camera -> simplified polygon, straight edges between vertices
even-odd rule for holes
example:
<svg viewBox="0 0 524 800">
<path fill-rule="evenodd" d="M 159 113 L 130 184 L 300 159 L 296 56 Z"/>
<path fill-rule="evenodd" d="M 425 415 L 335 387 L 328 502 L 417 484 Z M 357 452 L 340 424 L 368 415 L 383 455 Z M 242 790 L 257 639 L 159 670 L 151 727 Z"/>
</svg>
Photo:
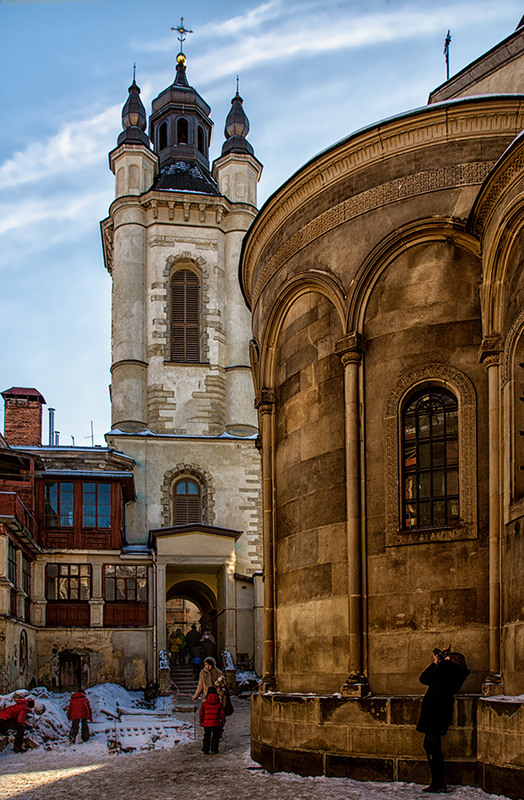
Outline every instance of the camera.
<svg viewBox="0 0 524 800">
<path fill-rule="evenodd" d="M 450 657 L 451 653 L 451 644 L 448 647 L 442 650 L 438 648 L 434 648 L 433 652 L 437 659 L 439 663 L 446 659 Z"/>
</svg>

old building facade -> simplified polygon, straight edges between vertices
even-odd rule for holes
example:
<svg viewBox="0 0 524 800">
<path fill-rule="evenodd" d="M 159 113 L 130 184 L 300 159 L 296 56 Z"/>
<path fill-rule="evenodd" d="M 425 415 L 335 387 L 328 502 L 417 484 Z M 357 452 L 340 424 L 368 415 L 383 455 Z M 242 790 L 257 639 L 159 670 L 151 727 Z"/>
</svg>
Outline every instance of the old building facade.
<svg viewBox="0 0 524 800">
<path fill-rule="evenodd" d="M 510 37 L 432 94 L 428 106 L 370 126 L 321 153 L 289 179 L 264 205 L 243 244 L 240 279 L 253 321 L 252 360 L 262 444 L 264 498 L 264 678 L 253 704 L 253 756 L 267 768 L 374 779 L 424 780 L 425 771 L 420 735 L 415 732 L 421 687 L 417 679 L 437 645 L 465 652 L 471 672 L 446 743 L 451 757 L 449 782 L 471 782 L 518 798 L 524 778 L 524 633 L 521 337 L 524 321 L 521 293 L 524 191 L 522 70 L 524 65 L 524 30 L 520 25 Z M 489 696 L 516 695 L 502 710 Z"/>
<path fill-rule="evenodd" d="M 246 138 L 250 127 L 238 90 L 232 101 L 220 157 L 210 167 L 209 147 L 213 125 L 208 105 L 187 80 L 185 55 L 178 54 L 175 81 L 154 100 L 146 135 L 146 114 L 134 79 L 122 114 L 123 130 L 108 160 L 115 175 L 115 200 L 101 225 L 105 264 L 112 277 L 112 422 L 105 449 L 42 445 L 42 405 L 46 402 L 37 390 L 15 387 L 3 393 L 6 406 L 3 474 L 0 479 L 0 598 L 5 637 L 1 649 L 6 689 L 43 683 L 54 688 L 73 688 L 110 680 L 136 689 L 159 677 L 159 653 L 167 648 L 169 630 L 181 622 L 172 609 L 188 601 L 202 626 L 214 633 L 218 654 L 227 649 L 233 660 L 261 669 L 262 611 L 262 568 L 260 455 L 255 445 L 258 432 L 249 359 L 250 317 L 237 281 L 241 241 L 256 213 L 256 187 L 262 168 Z"/>
</svg>

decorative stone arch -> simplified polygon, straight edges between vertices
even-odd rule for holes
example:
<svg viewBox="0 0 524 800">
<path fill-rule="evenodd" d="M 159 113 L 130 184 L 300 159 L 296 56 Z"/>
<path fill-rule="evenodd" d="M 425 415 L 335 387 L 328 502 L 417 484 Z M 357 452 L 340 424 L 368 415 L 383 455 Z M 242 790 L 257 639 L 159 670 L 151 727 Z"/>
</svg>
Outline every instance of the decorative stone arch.
<svg viewBox="0 0 524 800">
<path fill-rule="evenodd" d="M 269 319 L 264 332 L 264 338 L 259 347 L 258 373 L 259 379 L 255 383 L 261 387 L 272 390 L 274 386 L 274 361 L 276 353 L 276 343 L 286 314 L 293 302 L 303 295 L 314 292 L 323 295 L 331 302 L 338 314 L 340 320 L 342 336 L 345 332 L 344 321 L 346 315 L 344 291 L 340 283 L 330 273 L 319 270 L 309 270 L 306 274 L 298 275 L 284 285 L 269 313 Z"/>
<path fill-rule="evenodd" d="M 201 287 L 200 296 L 201 330 L 200 334 L 201 362 L 209 362 L 209 327 L 208 323 L 209 311 L 209 282 L 208 273 L 205 267 L 208 261 L 200 256 L 195 258 L 188 250 L 180 253 L 167 257 L 163 273 L 164 281 L 166 288 L 166 304 L 164 308 L 164 312 L 168 321 L 166 345 L 165 360 L 169 360 L 170 352 L 170 336 L 169 323 L 171 311 L 170 304 L 170 287 L 172 275 L 181 268 L 186 267 L 198 275 Z"/>
<path fill-rule="evenodd" d="M 476 395 L 473 384 L 465 374 L 448 365 L 435 363 L 422 366 L 404 373 L 390 391 L 384 404 L 384 468 L 385 524 L 386 546 L 413 544 L 425 542 L 457 540 L 477 538 L 477 480 Z M 458 525 L 439 529 L 402 531 L 401 526 L 401 489 L 400 485 L 401 465 L 400 419 L 404 400 L 414 390 L 430 384 L 442 386 L 453 392 L 458 402 L 459 424 L 459 505 L 460 521 Z"/>
<path fill-rule="evenodd" d="M 212 476 L 209 472 L 199 467 L 188 464 L 178 464 L 174 467 L 165 473 L 161 491 L 161 509 L 162 527 L 168 527 L 173 525 L 173 487 L 176 481 L 182 478 L 193 478 L 199 482 L 201 489 L 202 515 L 202 522 L 209 525 L 213 525 L 215 519 L 214 508 L 215 502 L 214 498 L 215 492 Z"/>
<path fill-rule="evenodd" d="M 501 387 L 507 398 L 505 403 L 504 436 L 508 444 L 508 451 L 505 466 L 509 473 L 509 501 L 512 505 L 518 502 L 518 507 L 511 510 L 515 512 L 524 510 L 524 473 L 522 469 L 524 465 L 524 443 L 522 433 L 524 427 L 524 309 L 517 315 L 506 336 L 502 353 L 500 381 Z"/>
<path fill-rule="evenodd" d="M 363 333 L 365 317 L 368 301 L 379 278 L 392 262 L 403 252 L 410 248 L 418 245 L 452 241 L 456 246 L 466 250 L 480 259 L 480 245 L 477 239 L 467 232 L 463 222 L 438 217 L 418 220 L 396 230 L 378 243 L 361 265 L 348 300 L 348 310 L 346 329 Z"/>
</svg>

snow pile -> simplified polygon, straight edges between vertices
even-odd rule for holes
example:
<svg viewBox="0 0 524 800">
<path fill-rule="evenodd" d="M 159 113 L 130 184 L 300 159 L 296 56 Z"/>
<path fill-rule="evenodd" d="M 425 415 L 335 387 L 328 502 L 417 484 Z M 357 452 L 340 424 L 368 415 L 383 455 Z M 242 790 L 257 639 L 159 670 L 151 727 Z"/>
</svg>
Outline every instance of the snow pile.
<svg viewBox="0 0 524 800">
<path fill-rule="evenodd" d="M 194 739 L 193 717 L 179 718 L 173 714 L 169 698 L 157 698 L 153 710 L 144 710 L 143 692 L 131 692 L 116 684 L 106 683 L 85 690 L 93 711 L 93 723 L 89 723 L 90 737 L 89 742 L 83 743 L 79 734 L 76 739 L 82 749 L 91 751 L 104 750 L 124 751 L 171 748 L 178 743 L 185 743 Z M 36 707 L 44 705 L 46 710 L 40 714 L 31 712 L 27 721 L 27 738 L 34 747 L 41 747 L 50 750 L 69 746 L 70 723 L 66 713 L 70 698 L 70 693 L 53 693 L 44 687 L 38 687 L 31 691 L 22 693 L 35 700 Z M 0 708 L 13 704 L 13 693 L 0 696 Z M 9 746 L 4 752 L 11 751 Z"/>
<path fill-rule="evenodd" d="M 236 671 L 236 680 L 238 691 L 240 692 L 256 688 L 259 683 L 259 679 L 256 673 L 252 670 L 241 670 L 237 668 Z"/>
</svg>

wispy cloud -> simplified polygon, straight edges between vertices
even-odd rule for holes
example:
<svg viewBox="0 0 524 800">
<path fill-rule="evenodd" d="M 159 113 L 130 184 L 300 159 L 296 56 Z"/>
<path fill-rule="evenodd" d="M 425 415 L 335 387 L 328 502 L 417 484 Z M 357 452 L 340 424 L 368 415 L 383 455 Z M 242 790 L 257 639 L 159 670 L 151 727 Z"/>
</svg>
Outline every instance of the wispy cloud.
<svg viewBox="0 0 524 800">
<path fill-rule="evenodd" d="M 66 124 L 57 134 L 43 142 L 36 141 L 28 145 L 25 149 L 14 154 L 12 158 L 0 165 L 0 186 L 4 189 L 50 177 L 54 178 L 65 173 L 77 172 L 102 159 L 109 148 L 114 143 L 115 133 L 119 128 L 119 118 L 122 106 L 115 105 L 95 117 Z"/>
</svg>

